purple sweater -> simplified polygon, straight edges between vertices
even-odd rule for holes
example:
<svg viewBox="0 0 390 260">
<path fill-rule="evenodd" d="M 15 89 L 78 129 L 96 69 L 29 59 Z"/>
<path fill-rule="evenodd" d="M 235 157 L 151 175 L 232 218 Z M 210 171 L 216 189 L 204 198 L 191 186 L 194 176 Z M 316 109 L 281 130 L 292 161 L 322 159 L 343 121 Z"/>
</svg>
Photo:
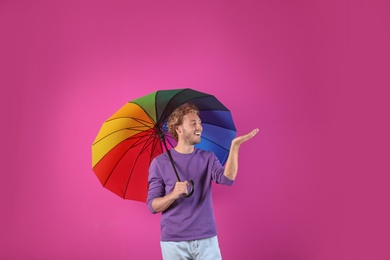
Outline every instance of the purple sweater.
<svg viewBox="0 0 390 260">
<path fill-rule="evenodd" d="M 181 181 L 190 180 L 194 180 L 194 192 L 190 198 L 179 197 L 169 208 L 162 213 L 160 227 L 161 225 L 161 241 L 186 241 L 207 238 L 217 235 L 212 203 L 211 184 L 211 180 L 219 184 L 231 185 L 235 182 L 230 180 L 223 175 L 224 169 L 215 155 L 211 152 L 195 148 L 194 152 L 190 154 L 183 154 L 179 153 L 173 149 L 170 150 Z M 149 209 L 152 213 L 156 213 L 152 208 L 152 199 L 164 196 L 172 191 L 177 181 L 175 174 L 167 153 L 163 153 L 152 161 L 149 170 L 149 186 L 147 202 Z"/>
</svg>

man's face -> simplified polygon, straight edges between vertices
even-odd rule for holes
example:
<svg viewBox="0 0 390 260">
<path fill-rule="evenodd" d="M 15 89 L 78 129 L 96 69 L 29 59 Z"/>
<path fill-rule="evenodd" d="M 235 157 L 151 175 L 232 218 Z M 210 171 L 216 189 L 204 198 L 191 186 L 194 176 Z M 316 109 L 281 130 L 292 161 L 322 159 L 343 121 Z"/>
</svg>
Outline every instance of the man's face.
<svg viewBox="0 0 390 260">
<path fill-rule="evenodd" d="M 179 140 L 183 140 L 186 144 L 193 145 L 200 143 L 202 130 L 201 121 L 199 117 L 196 113 L 187 113 L 183 118 L 183 123 L 182 125 L 178 127 L 178 132 Z"/>
</svg>

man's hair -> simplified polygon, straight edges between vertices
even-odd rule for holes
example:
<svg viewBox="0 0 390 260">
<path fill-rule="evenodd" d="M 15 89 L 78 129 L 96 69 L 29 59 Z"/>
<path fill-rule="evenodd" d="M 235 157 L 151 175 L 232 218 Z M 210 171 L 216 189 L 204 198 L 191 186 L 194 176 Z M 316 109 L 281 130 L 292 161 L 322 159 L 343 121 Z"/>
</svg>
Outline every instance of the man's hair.
<svg viewBox="0 0 390 260">
<path fill-rule="evenodd" d="M 176 141 L 178 140 L 178 136 L 176 130 L 176 128 L 182 124 L 183 122 L 183 117 L 187 114 L 191 113 L 195 113 L 199 115 L 199 110 L 194 104 L 188 103 L 184 103 L 184 104 L 180 106 L 173 111 L 169 117 L 167 124 L 168 124 L 168 132 L 174 137 Z"/>
</svg>

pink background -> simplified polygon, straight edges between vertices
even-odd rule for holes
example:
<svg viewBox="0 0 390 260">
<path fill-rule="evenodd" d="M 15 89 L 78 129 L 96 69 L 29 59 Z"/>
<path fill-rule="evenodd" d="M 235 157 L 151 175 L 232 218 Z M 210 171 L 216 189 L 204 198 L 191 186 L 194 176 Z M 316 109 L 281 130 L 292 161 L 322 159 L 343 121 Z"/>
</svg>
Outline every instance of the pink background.
<svg viewBox="0 0 390 260">
<path fill-rule="evenodd" d="M 1 206 L 0 259 L 160 259 L 159 236 L 159 215 L 150 214 L 145 204 L 121 199 L 101 186 L 91 169 L 91 145 L 103 121 L 128 101 L 157 90 L 187 87 L 214 94 L 231 110 L 240 135 L 257 126 L 261 129 L 260 135 L 241 147 L 239 176 L 234 187 L 214 186 L 214 201 L 221 248 L 225 259 L 297 259 L 301 260 L 390 259 L 389 158 L 389 104 L 390 34 L 388 1 L 348 1 L 342 0 L 320 1 L 0 1 L 1 134 L 2 144 L 0 194 Z"/>
</svg>

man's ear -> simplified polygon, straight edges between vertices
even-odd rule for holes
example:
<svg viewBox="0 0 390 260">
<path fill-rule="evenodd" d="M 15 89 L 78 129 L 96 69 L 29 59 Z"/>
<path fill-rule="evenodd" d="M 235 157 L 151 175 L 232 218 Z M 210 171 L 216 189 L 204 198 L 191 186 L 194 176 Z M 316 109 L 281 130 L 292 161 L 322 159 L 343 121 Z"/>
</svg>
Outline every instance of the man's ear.
<svg viewBox="0 0 390 260">
<path fill-rule="evenodd" d="M 175 129 L 176 133 L 179 135 L 181 132 L 182 134 L 182 131 L 180 127 L 181 126 L 177 126 Z"/>
</svg>

